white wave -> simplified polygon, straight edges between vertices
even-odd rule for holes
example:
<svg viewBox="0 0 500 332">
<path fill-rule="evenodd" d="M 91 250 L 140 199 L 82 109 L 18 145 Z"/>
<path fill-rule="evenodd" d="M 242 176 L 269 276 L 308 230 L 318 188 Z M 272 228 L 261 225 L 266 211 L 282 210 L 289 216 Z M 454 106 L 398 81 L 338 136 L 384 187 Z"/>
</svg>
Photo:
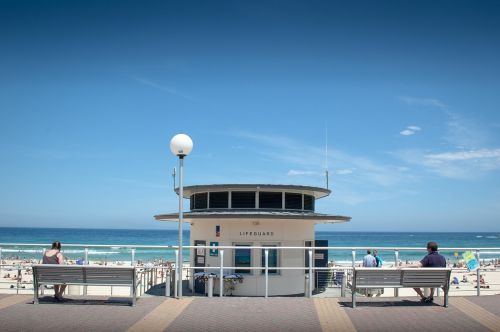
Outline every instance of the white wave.
<svg viewBox="0 0 500 332">
<path fill-rule="evenodd" d="M 2 249 L 2 252 L 19 253 L 41 253 L 44 251 L 40 249 Z"/>
<path fill-rule="evenodd" d="M 491 239 L 498 239 L 498 236 L 486 236 L 486 238 Z"/>
<path fill-rule="evenodd" d="M 484 236 L 480 235 L 477 235 L 476 238 L 482 238 Z"/>
<path fill-rule="evenodd" d="M 40 254 L 44 251 L 41 249 L 2 249 L 3 254 L 4 253 L 38 253 Z M 89 250 L 89 255 L 106 255 L 115 254 L 119 254 L 122 252 L 116 251 L 99 251 Z M 65 254 L 79 254 L 84 253 L 84 250 L 78 250 L 72 249 L 70 250 L 63 250 L 64 255 Z"/>
<path fill-rule="evenodd" d="M 108 251 L 110 252 L 106 251 L 105 252 L 101 251 L 89 251 L 89 255 L 105 255 L 116 254 L 120 254 L 120 252 L 116 251 Z"/>
</svg>

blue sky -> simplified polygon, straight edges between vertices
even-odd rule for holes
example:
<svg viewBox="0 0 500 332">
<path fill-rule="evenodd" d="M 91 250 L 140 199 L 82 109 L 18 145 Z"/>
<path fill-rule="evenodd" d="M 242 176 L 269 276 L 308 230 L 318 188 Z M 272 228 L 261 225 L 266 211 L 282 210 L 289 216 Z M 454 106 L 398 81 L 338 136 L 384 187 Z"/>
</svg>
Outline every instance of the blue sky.
<svg viewBox="0 0 500 332">
<path fill-rule="evenodd" d="M 318 202 L 317 211 L 353 216 L 352 223 L 319 228 L 328 230 L 459 231 L 500 231 L 500 4 L 496 1 L 361 1 L 351 2 L 311 1 L 206 1 L 202 2 L 100 1 L 2 1 L 0 9 L 0 226 L 159 228 L 175 228 L 175 224 L 161 224 L 153 221 L 153 214 L 176 211 L 176 197 L 172 191 L 171 171 L 178 161 L 169 153 L 168 142 L 175 133 L 184 132 L 192 136 L 195 148 L 186 161 L 186 184 L 232 183 L 280 183 L 324 186 L 325 128 L 328 128 L 328 164 L 333 195 Z"/>
</svg>

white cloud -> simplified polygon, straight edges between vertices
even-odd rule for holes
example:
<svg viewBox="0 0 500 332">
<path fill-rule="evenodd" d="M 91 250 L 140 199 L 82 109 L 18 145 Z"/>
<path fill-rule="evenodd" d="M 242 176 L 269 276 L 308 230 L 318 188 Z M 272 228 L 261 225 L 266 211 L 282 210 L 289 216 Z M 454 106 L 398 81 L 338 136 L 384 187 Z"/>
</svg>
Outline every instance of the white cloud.
<svg viewBox="0 0 500 332">
<path fill-rule="evenodd" d="M 148 79 L 132 77 L 135 81 L 144 85 L 149 86 L 154 88 L 168 93 L 172 95 L 178 96 L 188 100 L 193 101 L 194 99 L 193 97 L 189 95 L 179 91 L 176 89 L 167 86 L 161 85 Z"/>
<path fill-rule="evenodd" d="M 421 130 L 421 128 L 417 126 L 413 125 L 409 126 L 407 126 L 407 128 L 401 131 L 400 134 L 404 136 L 407 136 L 414 135 L 416 132 Z"/>
<path fill-rule="evenodd" d="M 442 109 L 447 109 L 448 105 L 441 101 L 437 99 L 433 98 L 422 98 L 406 96 L 400 96 L 396 98 L 402 102 L 410 106 L 423 106 L 434 107 Z"/>
<path fill-rule="evenodd" d="M 290 176 L 315 176 L 324 175 L 320 172 L 314 171 L 300 170 L 296 170 L 292 169 L 288 171 L 287 175 Z"/>
<path fill-rule="evenodd" d="M 400 132 L 400 134 L 404 136 L 409 136 L 415 134 L 415 131 L 413 131 L 409 129 L 406 129 Z"/>
<path fill-rule="evenodd" d="M 462 115 L 446 109 L 445 114 L 449 117 L 447 124 L 446 135 L 444 136 L 444 140 L 455 148 L 464 149 L 477 149 L 487 141 L 487 129 L 483 128 L 474 121 L 465 117 Z"/>
<path fill-rule="evenodd" d="M 487 134 L 485 128 L 481 128 L 477 123 L 451 110 L 450 109 L 449 105 L 438 99 L 432 98 L 421 98 L 406 96 L 400 96 L 396 99 L 404 103 L 409 106 L 417 105 L 422 106 L 433 107 L 439 109 L 448 119 L 446 123 L 446 133 L 443 138 L 445 142 L 452 145 L 455 148 L 464 149 L 476 149 L 485 143 Z M 421 130 L 421 128 L 417 126 L 409 126 L 399 134 L 407 136 L 415 134 L 415 132 Z"/>
<path fill-rule="evenodd" d="M 325 172 L 316 171 L 304 170 L 300 170 L 292 169 L 288 171 L 287 175 L 290 176 L 325 176 Z M 351 174 L 353 173 L 353 169 L 338 169 L 340 170 L 336 170 L 332 173 L 339 175 L 346 175 Z"/>
<path fill-rule="evenodd" d="M 335 173 L 341 175 L 346 175 L 354 173 L 352 169 L 340 169 L 335 172 Z"/>
<path fill-rule="evenodd" d="M 500 149 L 479 149 L 481 150 L 462 151 L 454 152 L 450 152 L 435 154 L 431 154 L 425 155 L 425 158 L 432 160 L 441 161 L 459 161 L 479 159 L 490 158 L 500 158 Z"/>
<path fill-rule="evenodd" d="M 437 174 L 444 177 L 458 179 L 471 179 L 483 176 L 491 171 L 500 170 L 500 149 L 488 149 L 468 150 L 452 151 L 436 153 L 431 153 L 420 150 L 408 150 L 400 151 L 393 153 L 405 161 L 410 164 L 422 166 L 424 170 Z"/>
<path fill-rule="evenodd" d="M 262 155 L 271 160 L 277 160 L 297 167 L 288 172 L 288 175 L 307 175 L 302 172 L 315 172 L 319 175 L 323 175 L 325 152 L 324 147 L 311 145 L 310 143 L 303 143 L 287 137 L 270 135 L 241 131 L 233 133 L 234 135 L 261 144 L 264 148 L 259 147 L 255 149 L 255 153 Z M 365 156 L 358 156 L 352 155 L 341 150 L 329 148 L 328 153 L 329 157 L 329 165 L 333 165 L 340 171 L 334 171 L 333 175 L 342 175 L 353 174 L 353 176 L 345 177 L 339 177 L 337 181 L 344 179 L 347 181 L 364 184 L 374 184 L 378 186 L 390 187 L 403 182 L 413 181 L 413 176 L 407 172 L 401 172 L 398 165 L 392 165 L 380 163 L 370 159 Z M 299 169 L 305 170 L 307 171 L 297 171 Z"/>
</svg>

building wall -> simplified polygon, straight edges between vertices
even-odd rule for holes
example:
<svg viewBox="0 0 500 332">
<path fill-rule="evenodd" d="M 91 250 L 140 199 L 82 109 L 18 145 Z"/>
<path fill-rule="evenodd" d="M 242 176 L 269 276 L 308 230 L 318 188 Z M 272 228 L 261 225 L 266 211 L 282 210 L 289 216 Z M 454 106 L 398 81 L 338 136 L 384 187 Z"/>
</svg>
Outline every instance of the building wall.
<svg viewBox="0 0 500 332">
<path fill-rule="evenodd" d="M 314 241 L 314 222 L 299 220 L 255 219 L 248 220 L 240 219 L 235 220 L 221 219 L 204 219 L 192 222 L 190 234 L 191 245 L 195 245 L 195 240 L 205 240 L 208 246 L 212 242 L 217 242 L 222 246 L 232 246 L 236 244 L 246 244 L 256 246 L 260 246 L 268 244 L 274 244 L 280 246 L 296 246 L 303 247 L 306 241 Z M 282 270 L 277 274 L 269 274 L 269 295 L 284 295 L 305 293 L 305 270 Z M 250 296 L 263 296 L 265 292 L 265 284 L 264 275 L 260 269 L 244 275 L 244 282 L 236 285 L 233 295 Z M 303 248 L 294 250 L 279 250 L 278 255 L 278 267 L 303 267 L 305 263 Z M 234 267 L 233 249 L 225 249 L 224 254 L 224 266 Z M 261 249 L 252 249 L 252 266 L 261 267 Z M 210 256 L 208 250 L 205 254 L 206 266 L 220 266 L 220 257 Z M 191 266 L 194 266 L 194 249 L 190 257 Z M 216 236 L 216 225 L 220 225 L 220 237 Z M 215 292 L 218 293 L 218 283 L 216 281 Z M 225 269 L 225 274 L 234 270 Z M 213 271 L 218 274 L 218 271 L 206 270 L 208 272 Z"/>
</svg>

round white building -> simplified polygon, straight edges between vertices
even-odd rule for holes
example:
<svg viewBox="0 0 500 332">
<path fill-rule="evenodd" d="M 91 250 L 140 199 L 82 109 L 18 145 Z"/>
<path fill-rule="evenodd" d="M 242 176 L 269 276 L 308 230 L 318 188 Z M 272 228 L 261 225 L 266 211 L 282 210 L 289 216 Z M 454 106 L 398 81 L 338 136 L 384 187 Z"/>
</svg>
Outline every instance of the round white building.
<svg viewBox="0 0 500 332">
<path fill-rule="evenodd" d="M 315 209 L 315 200 L 328 196 L 332 192 L 326 188 L 292 185 L 246 184 L 220 184 L 216 185 L 200 185 L 184 187 L 184 198 L 190 199 L 190 211 L 184 213 L 184 221 L 190 223 L 190 246 L 223 246 L 264 247 L 268 248 L 268 296 L 304 294 L 306 270 L 288 269 L 273 269 L 283 267 L 307 267 L 309 263 L 307 254 L 304 249 L 295 249 L 279 250 L 274 247 L 306 247 L 315 246 L 315 238 L 314 225 L 320 223 L 338 223 L 350 221 L 351 217 L 317 213 Z M 265 290 L 264 268 L 264 249 L 233 248 L 224 250 L 223 262 L 224 266 L 234 268 L 229 270 L 225 268 L 223 274 L 236 273 L 243 275 L 243 281 L 235 285 L 232 294 L 240 296 L 264 296 Z M 198 249 L 190 251 L 190 266 L 196 267 L 198 272 L 207 267 L 220 266 L 219 250 L 204 250 Z M 166 221 L 178 221 L 178 213 L 155 215 L 155 220 Z M 328 258 L 316 251 L 314 264 L 326 264 Z M 202 290 L 201 286 L 190 280 L 190 286 Z M 214 293 L 220 292 L 216 281 Z M 205 272 L 218 272 L 207 268 Z"/>
</svg>

